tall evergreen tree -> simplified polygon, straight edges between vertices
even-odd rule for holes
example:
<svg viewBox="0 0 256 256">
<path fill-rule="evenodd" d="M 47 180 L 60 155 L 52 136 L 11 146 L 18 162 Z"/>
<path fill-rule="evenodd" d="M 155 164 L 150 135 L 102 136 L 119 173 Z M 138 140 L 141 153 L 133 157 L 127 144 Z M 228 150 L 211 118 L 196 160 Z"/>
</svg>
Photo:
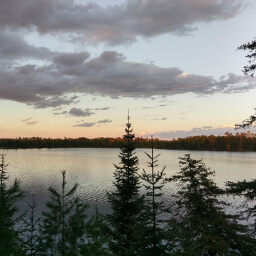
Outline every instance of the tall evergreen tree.
<svg viewBox="0 0 256 256">
<path fill-rule="evenodd" d="M 160 171 L 154 171 L 158 166 L 157 161 L 158 163 L 158 158 L 161 154 L 155 155 L 154 154 L 153 136 L 151 136 L 151 155 L 145 152 L 145 153 L 149 159 L 148 165 L 151 169 L 151 173 L 147 173 L 143 168 L 143 174 L 142 172 L 141 179 L 146 182 L 143 184 L 146 190 L 146 201 L 148 205 L 148 213 L 147 211 L 148 217 L 148 246 L 144 249 L 147 251 L 148 255 L 155 256 L 165 255 L 165 247 L 163 241 L 165 237 L 164 223 L 163 214 L 169 212 L 168 208 L 164 205 L 164 201 L 160 198 L 164 195 L 162 191 L 164 184 L 165 167 Z"/>
<path fill-rule="evenodd" d="M 77 182 L 68 192 L 66 186 L 67 183 L 66 178 L 66 173 L 64 170 L 62 173 L 62 181 L 61 188 L 59 192 L 56 189 L 52 187 L 49 188 L 50 198 L 46 205 L 47 211 L 43 212 L 42 222 L 40 230 L 41 236 L 41 240 L 40 244 L 42 253 L 43 255 L 66 256 L 73 256 L 80 255 L 80 251 L 81 245 L 85 243 L 85 222 L 87 205 L 80 200 L 79 197 L 73 197 L 77 189 L 78 185 Z"/>
<path fill-rule="evenodd" d="M 21 190 L 19 182 L 15 179 L 12 185 L 8 186 L 7 182 L 9 178 L 6 171 L 8 164 L 5 163 L 5 154 L 0 154 L 0 196 L 0 255 L 8 256 L 11 255 L 18 255 L 17 240 L 18 242 L 18 233 L 14 226 L 17 224 L 18 218 L 15 216 L 18 212 L 17 201 L 23 197 L 23 194 Z"/>
<path fill-rule="evenodd" d="M 115 179 L 114 184 L 115 190 L 112 192 L 107 194 L 113 213 L 108 216 L 108 223 L 110 224 L 112 241 L 110 244 L 110 248 L 115 255 L 120 255 L 124 256 L 133 255 L 142 255 L 142 246 L 145 235 L 142 228 L 143 226 L 145 201 L 144 196 L 140 194 L 141 185 L 139 180 L 138 167 L 138 159 L 135 153 L 135 147 L 134 140 L 135 136 L 131 127 L 130 118 L 128 113 L 128 120 L 123 138 L 123 146 L 120 150 L 119 157 L 121 161 L 119 165 L 115 165 L 114 177 Z"/>
<path fill-rule="evenodd" d="M 192 160 L 189 155 L 185 155 L 180 161 L 181 171 L 170 179 L 179 183 L 180 189 L 178 193 L 179 196 L 176 203 L 181 209 L 180 223 L 182 224 L 182 232 L 180 236 L 180 242 L 181 249 L 177 255 L 202 255 L 207 256 L 218 255 L 233 256 L 237 255 L 244 256 L 255 255 L 255 247 L 251 238 L 245 234 L 246 230 L 245 227 L 237 223 L 238 216 L 226 214 L 223 208 L 226 204 L 218 199 L 218 196 L 224 194 L 223 190 L 219 188 L 211 178 L 214 172 L 207 169 L 202 160 Z"/>
</svg>

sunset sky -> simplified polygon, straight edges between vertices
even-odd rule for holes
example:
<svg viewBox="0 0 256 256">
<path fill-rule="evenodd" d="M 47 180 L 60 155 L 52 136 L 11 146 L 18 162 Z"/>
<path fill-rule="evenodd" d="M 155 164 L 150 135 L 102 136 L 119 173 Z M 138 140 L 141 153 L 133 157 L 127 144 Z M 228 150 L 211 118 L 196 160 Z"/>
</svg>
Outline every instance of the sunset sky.
<svg viewBox="0 0 256 256">
<path fill-rule="evenodd" d="M 128 109 L 136 136 L 148 136 L 152 134 L 156 137 L 166 139 L 196 135 L 223 135 L 226 131 L 236 133 L 233 126 L 253 114 L 256 106 L 256 78 L 243 75 L 242 70 L 247 61 L 245 51 L 237 51 L 237 47 L 256 38 L 256 0 L 94 0 L 0 0 L 0 100 L 1 114 L 0 137 L 60 137 L 117 137 L 123 135 Z M 249 130 L 256 132 L 255 127 Z"/>
</svg>

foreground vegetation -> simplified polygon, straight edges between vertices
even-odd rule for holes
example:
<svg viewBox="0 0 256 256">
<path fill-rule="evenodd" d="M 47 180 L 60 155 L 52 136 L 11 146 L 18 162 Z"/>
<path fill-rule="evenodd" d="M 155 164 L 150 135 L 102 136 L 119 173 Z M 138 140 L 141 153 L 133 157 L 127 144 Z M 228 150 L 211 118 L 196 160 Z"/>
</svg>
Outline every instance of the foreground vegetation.
<svg viewBox="0 0 256 256">
<path fill-rule="evenodd" d="M 61 180 L 59 188 L 49 187 L 47 201 L 43 212 L 38 219 L 36 214 L 38 206 L 34 197 L 29 206 L 29 211 L 25 213 L 20 212 L 16 203 L 24 197 L 19 183 L 16 179 L 12 185 L 8 179 L 6 159 L 6 155 L 1 155 L 0 170 L 0 255 L 62 256 L 95 255 L 102 256 L 106 255 L 131 256 L 135 255 L 146 256 L 160 256 L 165 255 L 182 256 L 247 256 L 256 255 L 256 232 L 255 223 L 252 218 L 252 225 L 242 225 L 243 214 L 229 214 L 226 210 L 229 205 L 223 198 L 228 195 L 235 195 L 242 196 L 251 203 L 246 216 L 255 216 L 256 210 L 255 204 L 256 188 L 256 181 L 246 181 L 235 183 L 227 182 L 227 190 L 219 188 L 212 179 L 214 173 L 200 160 L 191 159 L 189 154 L 180 158 L 180 171 L 171 177 L 165 177 L 165 167 L 158 170 L 158 155 L 154 155 L 154 147 L 160 141 L 151 139 L 147 141 L 151 149 L 150 153 L 146 153 L 148 157 L 148 169 L 139 174 L 138 161 L 135 151 L 136 140 L 128 117 L 119 155 L 120 163 L 114 166 L 114 176 L 113 191 L 107 193 L 108 201 L 112 210 L 110 215 L 102 215 L 96 208 L 94 216 L 86 216 L 88 207 L 84 198 L 76 196 L 77 183 L 67 191 L 67 183 L 65 170 L 61 174 Z M 167 181 L 180 189 L 173 196 L 171 206 L 163 201 L 163 187 Z"/>
<path fill-rule="evenodd" d="M 174 139 L 170 141 L 166 140 L 154 139 L 154 147 L 160 149 L 192 150 L 226 151 L 256 151 L 256 134 L 248 131 L 248 132 L 233 134 L 226 132 L 224 136 L 216 136 L 212 135 L 208 136 L 200 135 L 202 136 L 190 136 L 192 137 Z M 120 148 L 123 144 L 123 138 L 102 138 L 104 137 L 90 139 L 86 137 L 58 139 L 35 137 L 30 138 L 18 138 L 14 139 L 2 138 L 0 140 L 0 148 L 75 148 Z M 151 138 L 146 138 L 136 137 L 135 142 L 137 148 L 151 148 Z"/>
</svg>

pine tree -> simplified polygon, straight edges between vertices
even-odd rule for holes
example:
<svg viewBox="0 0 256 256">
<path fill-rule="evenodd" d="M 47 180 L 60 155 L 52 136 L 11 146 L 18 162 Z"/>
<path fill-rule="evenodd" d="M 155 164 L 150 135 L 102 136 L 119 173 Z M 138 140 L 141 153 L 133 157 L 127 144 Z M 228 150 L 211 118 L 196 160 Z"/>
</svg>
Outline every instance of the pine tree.
<svg viewBox="0 0 256 256">
<path fill-rule="evenodd" d="M 106 224 L 104 215 L 100 214 L 99 212 L 97 207 L 96 206 L 95 213 L 95 214 L 91 216 L 90 220 L 87 222 L 86 227 L 87 241 L 82 250 L 81 255 L 105 256 L 109 256 L 113 255 L 110 251 L 107 245 L 108 245 L 109 240 L 108 235 L 108 228 Z"/>
<path fill-rule="evenodd" d="M 18 232 L 15 228 L 19 219 L 16 215 L 18 212 L 17 201 L 21 199 L 23 196 L 20 186 L 19 182 L 15 179 L 14 183 L 12 185 L 8 186 L 7 182 L 9 178 L 6 171 L 8 164 L 5 163 L 5 154 L 0 154 L 1 161 L 0 166 L 0 255 L 8 256 L 11 255 L 17 255 L 15 250 L 20 251 L 17 247 L 17 242 L 19 241 L 18 236 Z"/>
<path fill-rule="evenodd" d="M 237 255 L 244 256 L 255 255 L 255 247 L 251 238 L 245 234 L 246 228 L 238 223 L 238 216 L 225 213 L 224 208 L 228 205 L 218 199 L 218 196 L 224 194 L 224 190 L 220 189 L 210 177 L 215 173 L 207 168 L 201 160 L 192 160 L 189 155 L 185 155 L 180 161 L 181 171 L 170 179 L 179 183 L 180 189 L 178 192 L 177 204 L 181 210 L 180 222 L 183 228 L 180 237 L 180 242 L 181 249 L 177 255 L 210 255 L 219 255 L 232 256 Z"/>
<path fill-rule="evenodd" d="M 251 231 L 252 235 L 256 238 L 256 218 L 255 220 L 256 214 L 256 206 L 255 202 L 256 196 L 256 179 L 254 179 L 250 181 L 243 180 L 245 181 L 233 182 L 228 182 L 226 183 L 228 195 L 229 194 L 240 196 L 243 196 L 245 199 L 246 212 L 248 216 L 248 218 L 252 217 L 253 222 L 252 223 L 252 227 Z"/>
<path fill-rule="evenodd" d="M 40 241 L 39 230 L 39 226 L 41 218 L 37 218 L 36 216 L 36 212 L 38 204 L 37 203 L 34 198 L 34 195 L 33 195 L 31 204 L 28 204 L 29 208 L 29 217 L 27 220 L 24 216 L 23 221 L 23 226 L 22 231 L 20 236 L 22 249 L 25 254 L 26 255 L 33 256 L 37 256 L 41 255 L 39 247 Z"/>
<path fill-rule="evenodd" d="M 146 182 L 143 184 L 146 190 L 146 199 L 148 206 L 148 213 L 147 211 L 148 217 L 148 248 L 146 248 L 148 255 L 155 256 L 165 255 L 165 247 L 163 243 L 165 236 L 164 224 L 165 222 L 163 218 L 163 214 L 169 212 L 168 208 L 164 205 L 164 201 L 160 199 L 163 195 L 162 191 L 164 184 L 165 166 L 161 171 L 155 172 L 155 170 L 158 166 L 157 161 L 158 163 L 158 158 L 160 154 L 154 156 L 153 140 L 153 136 L 151 136 L 151 155 L 145 152 L 145 153 L 149 159 L 148 165 L 151 169 L 151 173 L 147 173 L 143 168 L 143 174 L 142 172 L 141 179 Z"/>
<path fill-rule="evenodd" d="M 250 42 L 245 44 L 244 44 L 239 47 L 238 46 L 238 50 L 245 50 L 249 51 L 249 54 L 246 56 L 249 60 L 249 65 L 244 66 L 243 72 L 245 73 L 243 74 L 250 75 L 252 77 L 253 77 L 256 70 L 256 38 Z"/>
<path fill-rule="evenodd" d="M 144 219 L 144 209 L 145 203 L 144 196 L 140 194 L 141 185 L 139 180 L 138 167 L 138 159 L 135 153 L 135 144 L 134 140 L 135 136 L 131 127 L 130 118 L 128 113 L 128 120 L 123 138 L 123 146 L 120 150 L 119 157 L 121 160 L 120 165 L 115 165 L 114 177 L 115 179 L 114 184 L 115 190 L 112 192 L 107 194 L 113 213 L 108 216 L 108 222 L 110 226 L 112 242 L 110 244 L 110 248 L 115 255 L 120 255 L 124 256 L 131 255 L 142 255 L 142 246 L 145 235 L 142 228 L 144 225 L 142 223 Z"/>
<path fill-rule="evenodd" d="M 40 244 L 42 253 L 44 255 L 52 255 L 56 256 L 59 255 L 63 256 L 70 255 L 74 256 L 79 255 L 80 245 L 84 243 L 85 227 L 86 226 L 85 222 L 87 205 L 85 204 L 77 197 L 73 198 L 78 186 L 77 182 L 68 192 L 66 186 L 67 182 L 66 181 L 65 171 L 62 172 L 62 182 L 60 192 L 58 192 L 55 188 L 51 187 L 49 188 L 50 198 L 47 203 L 45 207 L 49 210 L 44 212 L 43 213 L 42 221 L 40 230 L 41 236 L 41 240 Z"/>
</svg>

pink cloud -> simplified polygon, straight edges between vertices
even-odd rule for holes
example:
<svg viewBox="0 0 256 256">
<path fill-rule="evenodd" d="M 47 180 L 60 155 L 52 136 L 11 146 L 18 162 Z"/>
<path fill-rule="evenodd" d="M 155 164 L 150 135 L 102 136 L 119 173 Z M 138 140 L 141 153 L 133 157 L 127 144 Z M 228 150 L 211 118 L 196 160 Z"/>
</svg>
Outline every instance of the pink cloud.
<svg viewBox="0 0 256 256">
<path fill-rule="evenodd" d="M 38 123 L 38 121 L 33 121 L 29 122 L 26 122 L 27 125 L 33 125 Z"/>
</svg>

